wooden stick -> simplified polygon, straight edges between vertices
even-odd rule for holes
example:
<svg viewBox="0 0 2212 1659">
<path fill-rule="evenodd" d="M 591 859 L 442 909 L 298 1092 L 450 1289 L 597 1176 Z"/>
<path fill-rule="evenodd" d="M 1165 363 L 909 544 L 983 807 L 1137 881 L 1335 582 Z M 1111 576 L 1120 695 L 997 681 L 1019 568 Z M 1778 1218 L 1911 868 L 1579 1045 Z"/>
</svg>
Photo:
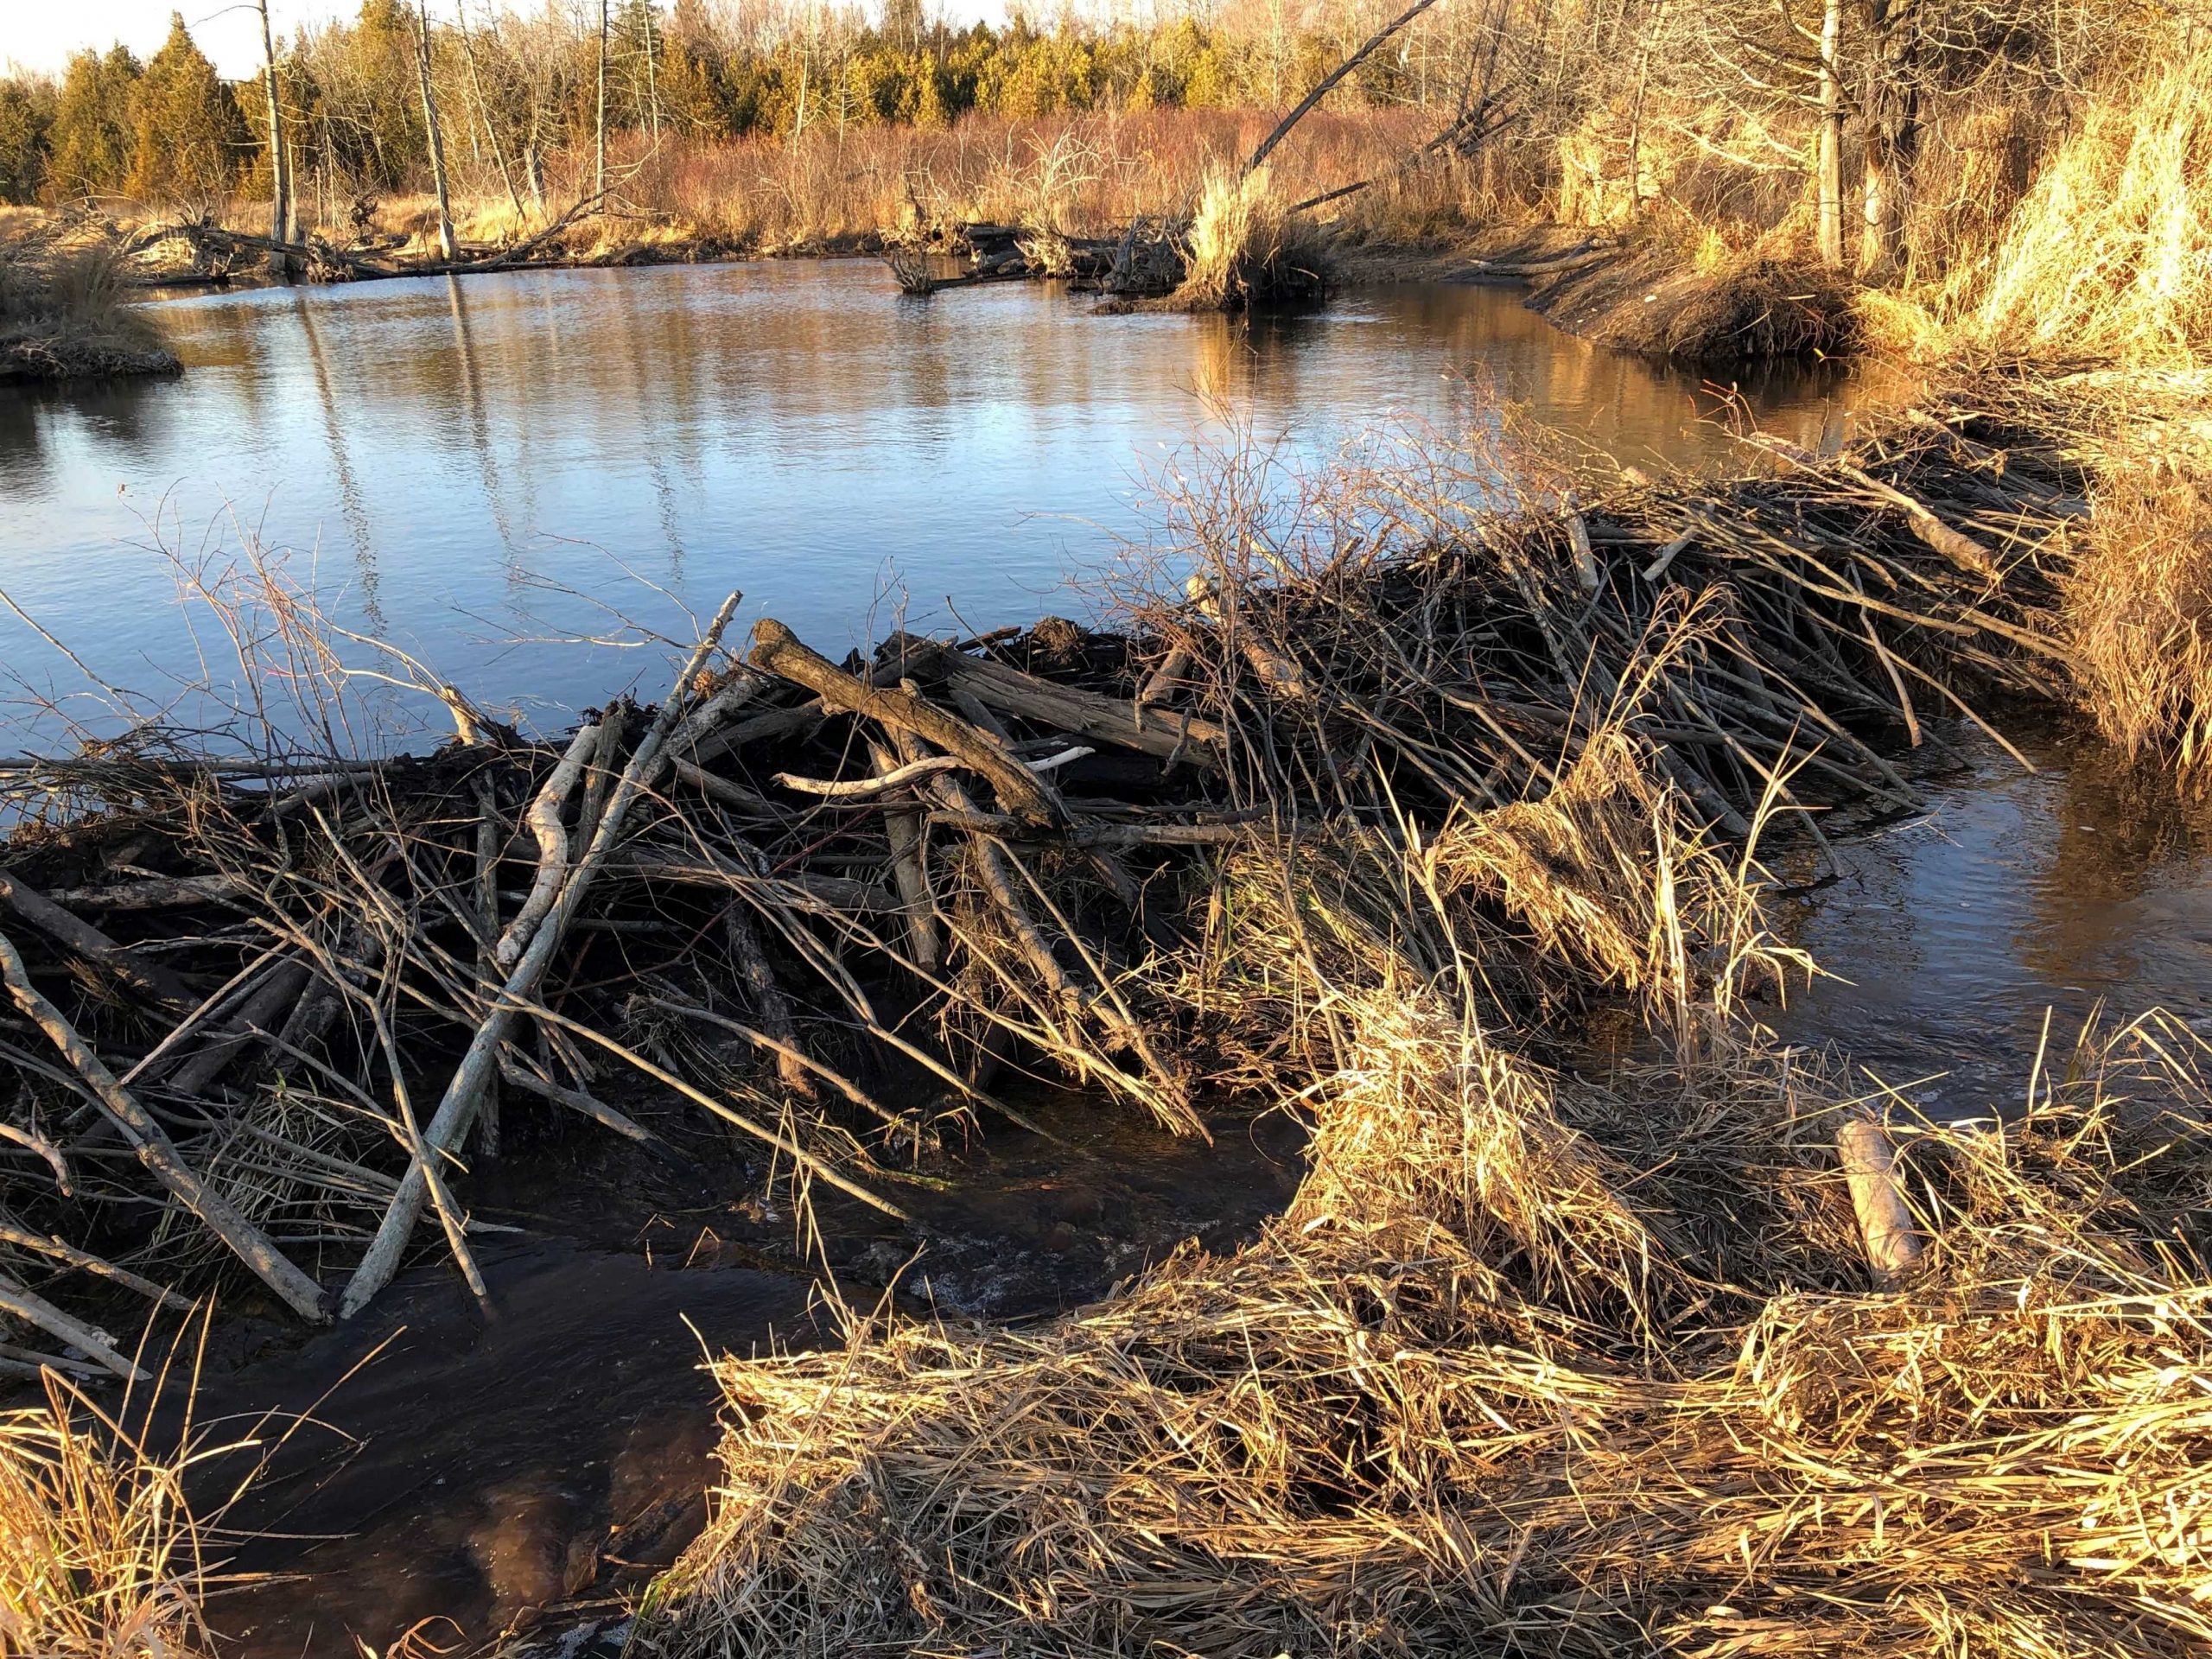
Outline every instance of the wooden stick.
<svg viewBox="0 0 2212 1659">
<path fill-rule="evenodd" d="M 817 1097 L 807 1058 L 799 1047 L 796 1026 L 789 1004 L 777 980 L 760 939 L 740 898 L 724 908 L 725 938 L 746 983 L 755 1017 L 774 1052 L 779 1077 L 785 1090 L 810 1102 Z"/>
<path fill-rule="evenodd" d="M 584 1115 L 620 1135 L 669 1156 L 664 1141 L 630 1117 L 585 1091 L 558 1084 L 531 1070 L 516 1059 L 511 1048 L 502 1052 L 499 1067 L 501 1078 L 509 1084 Z"/>
<path fill-rule="evenodd" d="M 893 856 L 893 870 L 906 921 L 909 944 L 917 964 L 925 970 L 934 970 L 942 957 L 934 902 L 921 861 L 922 829 L 918 812 L 895 810 L 886 812 L 886 830 Z M 884 744 L 870 739 L 870 755 L 880 778 L 898 769 L 898 758 Z"/>
<path fill-rule="evenodd" d="M 167 1306 L 180 1311 L 189 1311 L 193 1305 L 178 1294 L 125 1268 L 117 1266 L 51 1236 L 41 1236 L 0 1221 L 0 1241 L 51 1257 L 86 1272 L 111 1280 Z"/>
<path fill-rule="evenodd" d="M 96 1359 L 102 1365 L 129 1382 L 151 1381 L 150 1374 L 118 1353 L 104 1333 L 86 1325 L 8 1277 L 0 1274 L 0 1310 L 11 1313 Z"/>
<path fill-rule="evenodd" d="M 620 836 L 632 804 L 658 771 L 664 747 L 677 716 L 683 696 L 717 645 L 740 597 L 734 593 L 722 604 L 620 779 L 590 845 L 571 870 L 550 912 L 524 945 L 505 983 L 494 997 L 423 1136 L 426 1156 L 443 1156 L 468 1131 L 487 1080 L 496 1073 L 499 1051 L 519 1011 L 527 1005 L 589 891 L 594 878 Z M 420 1156 L 409 1167 L 366 1252 L 346 1286 L 340 1302 L 341 1317 L 352 1317 L 366 1306 L 396 1272 L 423 1201 L 426 1172 Z"/>
<path fill-rule="evenodd" d="M 1837 1147 L 1864 1242 L 1868 1264 L 1878 1285 L 1885 1289 L 1897 1288 L 1918 1265 L 1925 1243 L 1903 1198 L 1895 1166 L 1894 1149 L 1884 1128 L 1866 1114 L 1853 1115 L 1836 1132 Z"/>
<path fill-rule="evenodd" d="M 774 773 L 772 782 L 798 792 L 829 798 L 842 799 L 861 798 L 893 790 L 912 782 L 960 767 L 964 763 L 951 755 L 927 756 L 871 777 L 847 779 L 818 779 L 790 773 Z"/>
<path fill-rule="evenodd" d="M 790 817 L 788 811 L 768 798 L 678 757 L 671 761 L 675 775 L 682 781 L 712 798 L 750 816 L 774 820 Z"/>
<path fill-rule="evenodd" d="M 251 891 L 247 884 L 234 875 L 218 874 L 177 877 L 145 877 L 122 883 L 58 890 L 46 895 L 58 906 L 112 912 L 189 907 L 244 896 Z"/>
<path fill-rule="evenodd" d="M 242 1050 L 278 1027 L 307 986 L 310 973 L 306 963 L 295 957 L 278 963 L 221 1032 L 181 1065 L 170 1079 L 169 1086 L 188 1096 L 204 1092 L 238 1057 Z"/>
<path fill-rule="evenodd" d="M 192 1009 L 200 1000 L 174 973 L 143 958 L 56 904 L 3 868 L 0 870 L 0 905 L 27 925 L 173 1014 L 181 1015 Z"/>
<path fill-rule="evenodd" d="M 1179 754 L 1202 766 L 1214 764 L 1211 750 L 1226 740 L 1220 723 L 1195 716 L 1185 721 L 1180 734 L 1174 721 L 1144 721 L 1140 704 L 1044 680 L 996 661 L 969 657 L 916 636 L 897 635 L 892 642 L 905 648 L 912 669 L 925 676 L 941 676 L 953 687 L 1002 712 L 1098 741 L 1168 759 Z"/>
<path fill-rule="evenodd" d="M 511 971 L 553 905 L 568 874 L 569 841 L 560 815 L 599 742 L 601 727 L 595 722 L 579 728 L 563 758 L 528 807 L 524 818 L 539 846 L 539 861 L 532 886 L 517 915 L 499 938 L 493 956 L 499 969 Z"/>
<path fill-rule="evenodd" d="M 764 619 L 754 626 L 750 658 L 758 666 L 807 687 L 828 706 L 916 735 L 963 761 L 988 781 L 1005 808 L 1028 821 L 1042 824 L 1058 822 L 1065 815 L 1052 791 L 972 725 L 905 690 L 875 687 L 844 673 L 803 644 L 787 627 L 772 619 Z"/>
<path fill-rule="evenodd" d="M 73 1197 L 73 1187 L 63 1154 L 50 1141 L 22 1127 L 0 1122 L 0 1137 L 22 1147 L 48 1163 L 62 1197 Z M 55 1072 L 57 1077 L 66 1077 L 67 1074 Z"/>
<path fill-rule="evenodd" d="M 476 967 L 485 983 L 494 982 L 499 974 L 495 945 L 502 930 L 497 871 L 505 840 L 505 826 L 499 813 L 496 791 L 487 774 L 479 772 L 472 780 L 472 795 L 479 810 L 474 828 L 475 897 L 479 926 Z M 497 1157 L 500 1149 L 500 1078 L 495 1076 L 486 1083 L 484 1101 L 479 1111 L 478 1148 L 483 1157 Z"/>
<path fill-rule="evenodd" d="M 320 1323 L 327 1317 L 323 1294 L 315 1282 L 289 1261 L 226 1198 L 205 1185 L 183 1160 L 159 1124 L 144 1111 L 59 1012 L 34 986 L 12 942 L 0 933 L 0 971 L 18 1007 L 38 1025 L 92 1087 L 102 1107 L 134 1148 L 141 1163 L 284 1301 L 303 1318 Z"/>
</svg>

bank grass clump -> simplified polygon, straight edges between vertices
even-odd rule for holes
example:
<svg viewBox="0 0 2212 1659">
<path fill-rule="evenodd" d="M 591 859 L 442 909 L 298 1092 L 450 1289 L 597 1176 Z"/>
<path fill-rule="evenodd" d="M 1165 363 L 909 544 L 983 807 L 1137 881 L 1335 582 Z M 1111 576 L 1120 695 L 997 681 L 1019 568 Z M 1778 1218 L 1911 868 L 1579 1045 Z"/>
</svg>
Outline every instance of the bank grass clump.
<svg viewBox="0 0 2212 1659">
<path fill-rule="evenodd" d="M 1273 189 L 1271 170 L 1264 166 L 1241 173 L 1224 168 L 1208 173 L 1187 235 L 1187 259 L 1184 276 L 1173 297 L 1176 306 L 1194 310 L 1246 311 L 1316 303 L 1326 295 L 1330 262 L 1326 238 L 1308 215 L 1292 213 Z"/>
<path fill-rule="evenodd" d="M 179 364 L 143 308 L 130 304 L 132 281 L 126 259 L 114 245 L 103 239 L 74 244 L 52 236 L 33 234 L 0 247 L 0 380 L 54 380 L 105 374 L 173 372 Z"/>
<path fill-rule="evenodd" d="M 2212 44 L 2193 29 L 2180 51 L 2152 53 L 2139 68 L 2112 78 L 2089 100 L 2080 125 L 2044 163 L 2008 219 L 1984 270 L 1972 264 L 1957 272 L 1951 283 L 1967 337 L 1997 351 L 2072 359 L 2092 357 L 2159 366 L 2202 362 L 2212 336 Z"/>
<path fill-rule="evenodd" d="M 0 1412 L 0 1653 L 39 1659 L 189 1659 L 215 1651 L 200 1610 L 209 1581 L 202 1532 L 185 1497 L 185 1459 L 150 1452 L 94 1402 L 50 1370 L 42 1374 L 43 1401 Z"/>
</svg>

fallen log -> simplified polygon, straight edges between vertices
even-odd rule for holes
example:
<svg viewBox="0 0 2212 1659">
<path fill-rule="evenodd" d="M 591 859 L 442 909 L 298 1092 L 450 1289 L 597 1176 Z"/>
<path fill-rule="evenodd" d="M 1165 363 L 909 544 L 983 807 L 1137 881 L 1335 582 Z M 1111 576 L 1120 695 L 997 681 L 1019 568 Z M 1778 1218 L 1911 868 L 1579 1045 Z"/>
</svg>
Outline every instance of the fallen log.
<svg viewBox="0 0 2212 1659">
<path fill-rule="evenodd" d="M 877 687 L 848 675 L 808 648 L 779 622 L 765 618 L 754 627 L 750 657 L 756 665 L 815 691 L 826 705 L 919 738 L 960 760 L 988 781 L 1004 807 L 1028 821 L 1049 824 L 1065 816 L 1052 791 L 972 724 L 950 715 L 905 690 Z"/>
<path fill-rule="evenodd" d="M 43 895 L 11 873 L 0 868 L 0 907 L 127 988 L 173 1014 L 181 1015 L 191 1010 L 200 1000 L 177 976 L 138 955 Z"/>
</svg>

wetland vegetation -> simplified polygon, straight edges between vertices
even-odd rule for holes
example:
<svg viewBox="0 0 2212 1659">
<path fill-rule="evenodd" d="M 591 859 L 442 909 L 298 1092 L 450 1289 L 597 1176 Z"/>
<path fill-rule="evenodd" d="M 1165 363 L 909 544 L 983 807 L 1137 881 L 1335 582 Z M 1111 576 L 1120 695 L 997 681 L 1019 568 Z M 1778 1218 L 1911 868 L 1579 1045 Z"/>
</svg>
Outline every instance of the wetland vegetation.
<svg viewBox="0 0 2212 1659">
<path fill-rule="evenodd" d="M 1205 303 L 1260 312 L 1319 270 L 1517 274 L 1540 308 L 1598 340 L 1658 356 L 1888 350 L 1918 378 L 1809 442 L 1738 421 L 1696 463 L 1589 454 L 1497 406 L 1286 473 L 1251 434 L 1165 469 L 1146 541 L 1098 570 L 1083 618 L 880 619 L 849 653 L 806 612 L 596 630 L 652 660 L 551 727 L 350 621 L 259 541 L 174 565 L 200 642 L 188 696 L 129 696 L 91 656 L 66 656 L 103 705 L 26 683 L 25 753 L 2 765 L 0 1365 L 39 1390 L 0 1421 L 0 1653 L 210 1655 L 445 1648 L 611 1654 L 1545 1652 L 2195 1655 L 2212 1643 L 2212 1009 L 2147 975 L 2038 1021 L 2002 1092 L 1878 1074 L 1789 1016 L 1822 969 L 1792 925 L 1952 776 L 2096 742 L 2132 806 L 2105 823 L 2062 792 L 2075 864 L 2126 886 L 2188 831 L 2212 749 L 2212 427 L 2205 415 L 2212 36 L 2116 3 L 1702 8 L 1445 0 L 1395 20 L 1337 10 L 958 30 L 925 18 L 615 7 L 576 22 L 368 10 L 288 44 L 257 97 L 168 60 L 79 59 L 60 86 L 7 88 L 18 194 L 138 191 L 156 237 L 79 217 L 65 240 L 188 246 L 203 279 L 274 262 L 293 276 L 811 246 L 1014 247 L 1006 273 L 1063 275 L 1077 240 L 1155 238 Z M 640 1485 L 616 1395 L 586 1391 L 524 1478 L 532 1429 L 468 1398 L 532 1362 L 588 1370 L 669 1293 L 556 1249 L 594 1230 L 725 1272 L 710 1376 L 723 1409 L 710 1470 Z M 467 1593 L 365 1609 L 282 1542 L 296 1449 L 313 1417 L 420 1317 L 451 1392 L 404 1400 L 382 1430 L 423 1454 L 374 1501 L 435 1517 L 363 1534 L 474 1562 Z M 207 1367 L 226 1414 L 194 1427 L 164 1382 Z M 437 713 L 444 741 L 391 742 L 388 699 Z M 486 427 L 475 359 L 441 395 Z M 476 1483 L 448 1529 L 431 1469 Z M 1124 315 L 1102 329 L 1268 324 Z M 1150 1198 L 1116 1181 L 1177 1147 Z M 1281 117 L 1348 65 L 1310 119 Z"/>
</svg>

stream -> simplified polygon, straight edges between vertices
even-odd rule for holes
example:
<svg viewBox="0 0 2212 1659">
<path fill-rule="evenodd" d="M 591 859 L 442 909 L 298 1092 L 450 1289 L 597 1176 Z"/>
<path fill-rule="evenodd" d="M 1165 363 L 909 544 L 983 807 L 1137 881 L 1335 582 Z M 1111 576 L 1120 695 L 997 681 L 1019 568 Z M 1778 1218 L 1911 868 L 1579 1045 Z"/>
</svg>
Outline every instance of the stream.
<svg viewBox="0 0 2212 1659">
<path fill-rule="evenodd" d="M 218 569 L 256 546 L 285 558 L 341 626 L 390 637 L 479 699 L 544 731 L 635 681 L 652 696 L 667 654 L 613 643 L 624 617 L 678 635 L 732 587 L 832 654 L 880 635 L 902 607 L 911 626 L 990 627 L 1091 605 L 1084 582 L 1147 530 L 1148 497 L 1198 448 L 1254 444 L 1311 466 L 1393 429 L 1484 420 L 1498 391 L 1624 462 L 1723 461 L 1723 390 L 1560 335 L 1499 289 L 1429 285 L 1354 291 L 1318 316 L 1242 326 L 1217 317 L 1098 317 L 1052 287 L 1011 284 L 910 302 L 872 262 L 541 272 L 194 297 L 161 308 L 188 369 L 181 378 L 54 391 L 0 388 L 0 589 L 101 677 L 158 698 L 193 681 L 211 641 L 184 626 L 175 573 Z M 1298 1132 L 1286 1117 L 1220 1120 L 1211 1145 L 1172 1139 L 1082 1097 L 1039 1087 L 1021 1103 L 1058 1141 L 994 1127 L 925 1204 L 928 1250 L 826 1205 L 822 1249 L 810 1252 L 761 1173 L 705 1128 L 674 1170 L 599 1136 L 524 1146 L 471 1185 L 498 1319 L 486 1325 L 448 1267 L 415 1268 L 362 1320 L 317 1333 L 234 1316 L 211 1337 L 194 1422 L 214 1443 L 254 1440 L 201 1471 L 209 1492 L 265 1464 L 223 1523 L 242 1535 L 209 1617 L 232 1659 L 282 1659 L 484 1640 L 545 1602 L 636 1591 L 702 1524 L 718 1408 L 703 1357 L 839 1341 L 832 1287 L 864 1312 L 887 1294 L 952 1317 L 1028 1318 L 1095 1298 L 1186 1239 L 1232 1246 L 1281 1207 L 1298 1179 Z M 2100 1001 L 2122 1018 L 2160 1003 L 2212 1030 L 2212 813 L 2136 778 L 2091 740 L 2055 730 L 2016 734 L 2033 772 L 1970 730 L 1932 721 L 1918 812 L 1837 831 L 1834 878 L 1782 904 L 1780 924 L 1828 973 L 1768 1015 L 1792 1041 L 1828 1044 L 1939 1117 L 1980 1113 L 2018 1093 L 2049 1007 L 2058 1042 Z M 109 715 L 41 632 L 0 613 L 0 753 L 54 740 L 58 710 L 97 725 Z M 1836 370 L 1782 370 L 1733 389 L 1765 426 L 1808 445 L 1836 442 L 1862 390 Z"/>
</svg>

